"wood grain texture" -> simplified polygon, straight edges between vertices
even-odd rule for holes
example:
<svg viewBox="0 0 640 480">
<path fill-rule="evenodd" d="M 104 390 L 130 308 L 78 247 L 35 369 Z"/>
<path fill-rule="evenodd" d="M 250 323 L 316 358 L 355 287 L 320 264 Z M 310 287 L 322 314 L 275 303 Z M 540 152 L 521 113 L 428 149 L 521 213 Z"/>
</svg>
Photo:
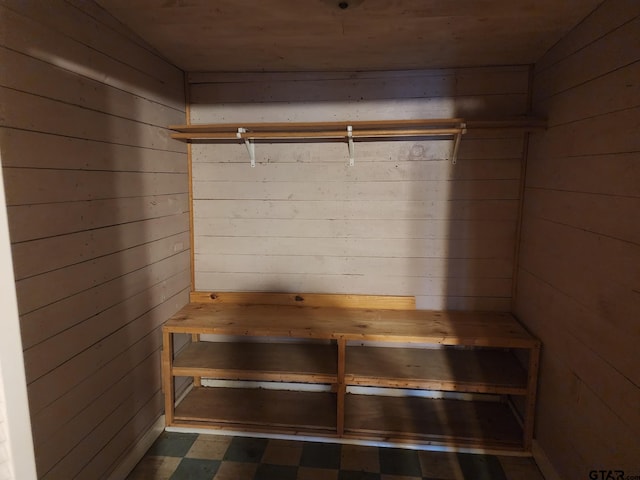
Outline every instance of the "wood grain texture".
<svg viewBox="0 0 640 480">
<path fill-rule="evenodd" d="M 99 228 L 168 216 L 178 216 L 188 211 L 188 197 L 186 193 L 174 195 L 143 197 L 131 197 L 63 203 L 43 204 L 9 207 L 7 211 L 10 223 L 12 242 L 18 242 L 51 237 L 78 232 L 89 231 Z M 54 217 L 56 221 L 50 221 Z"/>
<path fill-rule="evenodd" d="M 429 442 L 438 445 L 464 445 L 468 447 L 512 449 L 518 451 L 521 440 L 521 430 L 519 424 L 506 405 L 496 402 L 477 402 L 441 399 L 427 399 L 411 397 L 389 397 L 347 394 L 345 411 L 346 417 L 345 434 L 368 435 L 374 438 L 397 439 L 410 439 Z"/>
<path fill-rule="evenodd" d="M 274 290 L 292 293 L 305 286 L 304 290 L 327 294 L 337 291 L 353 292 L 359 294 L 403 296 L 407 295 L 416 296 L 420 295 L 474 297 L 494 297 L 509 298 L 511 289 L 511 278 L 486 278 L 481 282 L 474 278 L 427 277 L 423 276 L 410 277 L 406 276 L 387 276 L 384 282 L 373 277 L 364 277 L 359 275 L 327 274 L 318 275 L 262 273 L 258 275 L 254 273 L 219 273 L 196 275 L 197 282 L 221 283 L 231 290 L 244 290 L 261 292 Z"/>
<path fill-rule="evenodd" d="M 184 255 L 170 257 L 109 281 L 62 299 L 27 314 L 21 316 L 21 326 L 23 338 L 23 348 L 27 349 L 65 330 L 107 310 L 111 307 L 127 299 L 144 291 L 151 285 L 162 283 L 167 277 L 167 271 L 179 271 L 180 265 L 184 266 Z"/>
<path fill-rule="evenodd" d="M 8 205 L 21 205 L 99 200 L 126 197 L 141 197 L 167 195 L 184 193 L 184 174 L 178 173 L 96 172 L 40 169 L 6 168 L 5 171 L 10 187 L 6 192 Z M 25 185 L 30 183 L 40 185 L 37 191 L 25 193 Z"/>
<path fill-rule="evenodd" d="M 170 272 L 165 273 L 166 279 L 159 283 L 151 286 L 145 291 L 133 296 L 118 304 L 36 345 L 25 351 L 25 362 L 28 381 L 32 381 L 52 370 L 74 356 L 75 352 L 67 348 L 68 344 L 75 345 L 80 352 L 120 329 L 125 327 L 139 316 L 143 315 L 152 306 L 161 303 L 164 298 L 172 297 L 184 288 L 185 283 L 188 273 L 184 270 L 178 273 Z M 184 269 L 184 258 L 182 264 L 179 268 Z"/>
<path fill-rule="evenodd" d="M 258 102 L 275 101 L 302 101 L 351 100 L 357 98 L 372 100 L 392 97 L 403 98 L 420 98 L 426 94 L 436 97 L 453 96 L 457 93 L 478 95 L 508 93 L 512 94 L 525 93 L 522 83 L 527 75 L 526 70 L 520 64 L 512 67 L 504 67 L 498 70 L 491 67 L 409 70 L 363 71 L 351 72 L 280 72 L 266 73 L 257 78 L 252 73 L 200 72 L 191 72 L 187 73 L 189 83 L 193 84 L 191 90 L 196 95 L 213 95 L 218 101 L 242 103 L 247 96 L 252 101 Z M 270 82 L 262 88 L 257 88 L 264 78 Z M 218 88 L 212 89 L 210 84 L 219 84 Z M 399 89 L 395 90 L 394 85 L 398 85 Z"/>
<path fill-rule="evenodd" d="M 231 201 L 223 200 L 194 202 L 194 212 L 197 230 L 199 221 L 210 218 L 267 219 L 278 219 L 359 220 L 381 219 L 456 220 L 509 220 L 516 222 L 518 203 L 516 199 L 502 199 L 500 200 L 456 200 L 422 201 L 407 200 L 387 201 L 359 201 L 343 202 L 334 200 L 312 201 L 277 201 L 243 200 Z M 198 238 L 196 238 L 196 251 L 198 248 Z M 376 238 L 385 235 L 379 233 Z M 254 245 L 261 245 L 257 241 Z M 202 245 L 207 244 L 206 239 Z"/>
<path fill-rule="evenodd" d="M 638 2 L 607 0 L 586 20 L 545 55 L 536 66 L 534 105 L 538 114 L 548 115 L 549 131 L 531 136 L 516 308 L 517 317 L 543 342 L 541 359 L 536 432 L 536 439 L 559 473 L 565 477 L 586 476 L 595 465 L 616 463 L 623 470 L 636 468 L 637 457 L 640 422 L 636 406 L 640 400 L 639 380 L 636 366 L 640 360 L 636 347 L 638 341 L 637 316 L 640 306 L 638 263 L 640 256 L 640 231 L 637 223 L 640 145 L 637 140 L 640 100 L 638 93 L 638 42 L 640 30 Z"/>
<path fill-rule="evenodd" d="M 104 143 L 85 139 L 64 137 L 46 133 L 15 130 L 0 127 L 0 140 L 3 146 L 3 165 L 7 167 L 28 168 L 42 168 L 66 170 L 130 172 L 177 173 L 187 173 L 187 168 L 184 153 L 141 148 L 137 147 L 111 144 L 107 150 Z M 58 152 L 52 163 L 51 152 Z"/>
<path fill-rule="evenodd" d="M 273 428 L 294 431 L 301 428 L 329 433 L 335 430 L 336 418 L 335 395 L 331 393 L 299 392 L 280 390 L 218 388 L 202 387 L 192 390 L 176 409 L 175 416 L 176 424 L 189 422 L 193 426 L 199 425 L 205 428 L 210 424 L 223 424 L 231 428 L 235 426 L 249 426 L 253 428 Z"/>
<path fill-rule="evenodd" d="M 195 342 L 182 351 L 174 360 L 172 370 L 173 376 L 197 376 L 220 379 L 293 382 L 336 383 L 337 361 L 337 351 L 335 346 L 307 344 L 284 344 L 208 342 Z"/>
<path fill-rule="evenodd" d="M 383 296 L 361 295 L 333 295 L 313 293 L 298 293 L 294 294 L 278 293 L 244 292 L 191 292 L 190 301 L 194 303 L 242 305 L 279 305 L 317 307 L 352 308 L 412 310 L 416 307 L 415 298 L 408 296 Z"/>
<path fill-rule="evenodd" d="M 378 120 L 383 121 L 428 118 L 447 118 L 454 117 L 487 119 L 524 115 L 527 98 L 527 93 L 466 96 L 458 92 L 458 96 L 446 97 L 430 97 L 426 95 L 418 98 L 392 99 L 394 97 L 367 101 L 356 99 L 346 102 L 337 100 L 316 102 L 309 100 L 294 102 L 280 102 L 270 101 L 261 104 L 262 108 L 258 111 L 254 108 L 255 104 L 249 101 L 241 103 L 210 103 L 203 98 L 198 101 L 194 98 L 191 110 L 192 123 L 213 123 L 218 119 L 223 119 L 227 122 L 235 124 L 249 122 L 305 122 Z"/>
<path fill-rule="evenodd" d="M 365 168 L 354 168 L 338 163 L 295 162 L 290 152 L 282 151 L 279 160 L 267 163 L 258 163 L 255 168 L 247 169 L 246 161 L 228 162 L 198 162 L 194 164 L 194 174 L 199 181 L 218 182 L 265 182 L 281 182 L 310 181 L 327 183 L 334 182 L 339 174 L 343 182 L 360 182 L 445 181 L 515 179 L 519 178 L 520 168 L 514 161 L 522 151 L 516 147 L 509 151 L 508 147 L 501 153 L 493 152 L 496 158 L 490 159 L 477 158 L 471 159 L 459 158 L 456 169 L 450 169 L 442 162 L 428 159 L 429 148 L 434 147 L 432 143 L 422 141 L 413 144 L 393 147 L 390 143 L 377 144 L 378 151 L 388 148 L 388 154 L 395 162 L 385 162 L 383 158 L 370 156 L 370 160 L 382 160 L 368 162 Z M 465 137 L 464 143 L 475 142 L 476 154 L 483 145 L 487 148 L 487 143 Z M 359 148 L 359 162 L 366 153 Z M 367 147 L 374 153 L 373 146 Z"/>
<path fill-rule="evenodd" d="M 103 15 L 97 20 L 94 15 L 86 13 L 65 0 L 51 0 L 46 7 L 38 10 L 34 9 L 27 3 L 17 0 L 6 0 L 2 3 L 9 9 L 17 13 L 23 14 L 54 31 L 69 36 L 89 47 L 100 52 L 107 53 L 118 52 L 118 61 L 131 67 L 135 67 L 149 76 L 155 78 L 158 83 L 181 92 L 179 84 L 182 77 L 182 71 L 157 55 L 153 55 L 150 49 L 126 36 L 122 28 L 117 32 L 113 32 L 114 26 L 112 21 L 107 20 L 108 15 Z"/>
<path fill-rule="evenodd" d="M 358 166 L 362 163 L 373 168 L 390 167 L 394 163 L 419 161 L 426 162 L 429 174 L 435 170 L 442 176 L 459 175 L 447 167 L 451 150 L 451 141 L 431 141 L 419 139 L 414 141 L 392 141 L 358 142 L 355 146 L 357 150 Z M 308 143 L 282 144 L 261 143 L 256 150 L 257 173 L 265 173 L 278 172 L 276 164 L 285 163 L 292 168 L 293 176 L 297 170 L 311 167 L 305 164 L 312 162 L 319 163 L 332 173 L 338 169 L 342 170 L 342 179 L 365 174 L 357 169 L 345 169 L 347 156 L 347 144 L 332 142 L 322 144 L 312 149 Z M 458 160 L 481 160 L 518 159 L 522 154 L 522 139 L 512 132 L 481 136 L 473 136 L 471 132 L 466 135 L 460 145 Z M 215 144 L 216 164 L 235 163 L 247 166 L 248 158 L 244 144 Z M 193 143 L 193 163 L 211 163 L 211 145 Z M 475 162 L 466 162 L 462 173 L 469 172 Z M 247 172 L 247 178 L 254 178 L 255 173 Z M 375 162 L 383 165 L 370 165 Z M 399 167 L 406 166 L 400 163 Z"/>
<path fill-rule="evenodd" d="M 122 0 L 98 0 L 100 4 L 168 56 L 175 64 L 188 71 L 274 71 L 381 70 L 490 65 L 506 65 L 532 63 L 596 6 L 599 1 L 571 0 L 560 5 L 549 0 L 512 2 L 501 0 L 478 2 L 461 2 L 406 0 L 400 3 L 370 0 L 343 10 L 334 2 L 327 0 L 298 5 L 282 0 L 275 1 L 267 5 L 259 1 L 246 2 L 242 6 L 230 1 L 212 5 L 203 0 L 180 4 L 167 4 L 159 0 L 151 0 L 132 4 Z M 237 31 L 245 31 L 240 40 Z"/>
<path fill-rule="evenodd" d="M 193 143 L 194 252 L 196 289 L 207 291 L 270 291 L 422 296 L 428 308 L 504 308 L 510 292 L 523 148 L 522 131 L 469 132 L 462 141 L 456 166 L 450 164 L 452 140 L 355 141 L 356 167 L 347 167 L 347 146 L 340 143 L 256 143 L 256 168 L 250 168 L 244 145 Z M 292 122 L 307 122 L 329 129 L 344 126 L 346 120 L 365 127 L 379 126 L 382 121 L 410 127 L 415 122 L 442 122 L 444 117 L 493 118 L 501 114 L 516 116 L 526 114 L 529 68 L 519 66 L 383 72 L 265 73 L 259 75 L 215 73 L 190 75 L 191 129 L 206 128 L 192 125 L 267 122 L 280 128 L 291 128 Z"/>
<path fill-rule="evenodd" d="M 605 36 L 612 30 L 632 20 L 640 14 L 640 5 L 633 0 L 612 0 L 607 3 L 607 8 L 600 8 L 595 10 L 571 30 L 571 34 L 561 38 L 558 43 L 536 62 L 536 69 L 540 71 L 544 70 L 590 44 Z"/>
<path fill-rule="evenodd" d="M 77 438 L 86 438 L 113 409 L 114 404 L 118 404 L 122 399 L 131 396 L 146 396 L 158 382 L 160 373 L 157 368 L 159 363 L 159 352 L 156 351 L 140 365 L 133 369 L 131 373 L 121 379 L 101 395 L 89 408 L 79 411 L 53 436 L 44 439 L 40 438 L 37 447 L 41 453 L 38 457 L 38 470 L 47 472 L 60 458 L 64 458 L 76 445 Z"/>
<path fill-rule="evenodd" d="M 535 78 L 537 87 L 534 99 L 539 100 L 575 87 L 582 83 L 594 80 L 601 76 L 609 74 L 619 68 L 627 66 L 637 61 L 636 53 L 640 45 L 637 35 L 640 25 L 640 16 L 635 12 L 635 18 L 631 16 L 638 7 L 626 6 L 627 17 L 620 19 L 622 23 L 616 26 L 606 34 L 572 54 L 565 57 L 551 68 L 539 71 Z"/>
<path fill-rule="evenodd" d="M 158 416 L 162 414 L 162 399 L 159 391 L 145 404 L 136 411 L 134 415 L 126 417 L 127 413 L 133 411 L 135 407 L 126 406 L 115 414 L 124 416 L 128 421 L 121 429 L 117 431 L 113 428 L 106 435 L 109 439 L 104 448 L 100 451 L 101 455 L 95 455 L 83 468 L 80 474 L 93 478 L 107 472 L 114 470 L 128 450 L 127 442 L 129 438 L 135 438 L 138 443 L 144 434 L 148 431 L 157 420 Z M 118 422 L 114 423 L 115 428 L 119 427 Z"/>
<path fill-rule="evenodd" d="M 347 383 L 351 385 L 377 386 L 401 388 L 412 388 L 449 391 L 514 394 L 523 394 L 526 389 L 526 374 L 512 354 L 496 350 L 418 349 L 371 347 L 352 347 L 347 348 L 346 363 Z"/>
<path fill-rule="evenodd" d="M 260 382 L 330 383 L 332 393 L 286 391 L 292 387 L 266 387 L 257 382 L 254 388 L 196 388 L 172 411 L 168 425 L 261 430 L 278 433 L 288 431 L 298 434 L 317 434 L 321 426 L 309 414 L 324 402 L 336 402 L 322 414 L 337 413 L 335 424 L 329 423 L 325 434 L 358 438 L 379 438 L 479 448 L 530 449 L 537 356 L 531 355 L 530 375 L 526 373 L 509 348 L 539 349 L 539 343 L 508 314 L 498 313 L 340 308 L 325 306 L 290 306 L 285 303 L 265 304 L 259 300 L 270 294 L 255 294 L 255 301 L 249 303 L 252 293 L 237 293 L 238 303 L 190 303 L 163 325 L 165 359 L 163 364 L 166 409 L 173 405 L 173 378 L 179 375 Z M 480 402 L 427 399 L 408 395 L 394 399 L 370 397 L 360 401 L 357 395 L 346 395 L 349 386 L 431 389 L 460 392 L 524 396 L 531 395 L 527 411 L 529 420 L 523 433 L 508 406 L 486 399 Z M 206 335 L 209 341 L 193 343 L 174 360 L 167 356 L 174 334 Z M 298 401 L 289 418 L 279 407 Z M 385 347 L 359 346 L 360 342 L 385 343 Z M 424 348 L 426 343 L 450 346 L 443 349 Z M 417 348 L 406 348 L 406 343 L 415 343 Z M 397 342 L 400 348 L 395 348 L 387 342 Z M 378 426 L 374 428 L 372 422 L 377 416 Z M 238 302 L 244 296 L 248 302 Z"/>
<path fill-rule="evenodd" d="M 418 310 L 381 310 L 373 309 L 304 307 L 277 305 L 222 305 L 199 303 L 190 303 L 168 321 L 163 328 L 167 331 L 175 333 L 188 333 L 328 339 L 363 340 L 375 340 L 420 343 L 435 343 L 445 345 L 465 345 L 524 348 L 537 344 L 537 340 L 527 333 L 510 314 L 494 312 L 446 312 Z"/>
<path fill-rule="evenodd" d="M 449 239 L 454 240 L 476 238 L 481 241 L 488 238 L 498 241 L 502 238 L 510 238 L 513 234 L 513 226 L 511 220 L 464 220 L 383 218 L 385 219 L 316 219 L 294 218 L 209 218 L 201 221 L 199 226 L 202 237 L 274 237 L 285 238 L 289 237 L 306 238 L 349 238 L 372 239 L 376 238 L 395 239 L 423 239 L 436 240 Z"/>
<path fill-rule="evenodd" d="M 444 252 L 437 258 L 414 257 L 410 258 L 395 258 L 359 256 L 359 252 L 349 256 L 335 256 L 320 258 L 312 252 L 308 255 L 282 255 L 272 254 L 255 260 L 248 255 L 226 255 L 222 257 L 214 255 L 198 255 L 197 258 L 201 265 L 213 268 L 222 273 L 249 273 L 298 274 L 323 274 L 329 267 L 335 274 L 348 275 L 371 275 L 383 271 L 389 276 L 445 277 L 449 276 L 459 278 L 469 274 L 491 278 L 509 278 L 511 274 L 509 269 L 510 263 L 509 258 L 501 259 L 494 258 L 484 259 L 476 259 L 456 258 L 456 253 L 450 253 L 448 258 Z M 426 248 L 425 255 L 430 250 Z"/>
<path fill-rule="evenodd" d="M 304 201 L 320 201 L 328 198 L 338 201 L 389 201 L 410 197 L 415 201 L 434 200 L 508 200 L 518 198 L 518 180 L 465 180 L 444 182 L 440 181 L 419 181 L 409 182 L 405 181 L 369 182 L 363 181 L 351 183 L 347 182 L 311 182 L 307 181 L 289 182 L 271 182 L 258 185 L 247 182 L 233 182 L 203 181 L 194 179 L 194 198 L 198 200 L 253 200 L 276 201 L 281 200 Z M 168 193 L 173 193 L 167 185 Z"/>
<path fill-rule="evenodd" d="M 541 371 L 546 371 L 547 379 L 541 386 L 538 405 L 538 415 L 543 415 L 547 420 L 538 423 L 537 428 L 538 443 L 542 437 L 554 449 L 555 457 L 562 456 L 566 466 L 558 467 L 558 470 L 569 468 L 575 471 L 587 470 L 594 461 L 589 452 L 597 452 L 598 456 L 614 458 L 621 469 L 633 471 L 637 458 L 635 445 L 624 446 L 633 435 L 634 428 L 619 417 L 597 394 L 578 379 L 573 372 L 562 365 L 562 360 L 542 356 Z M 585 436 L 579 444 L 567 446 L 562 433 L 567 429 Z M 603 442 L 598 438 L 590 437 L 589 433 L 595 426 L 607 437 L 621 435 L 621 440 L 612 442 Z M 552 405 L 545 400 L 550 394 L 558 397 Z M 585 414 L 594 419 L 588 426 L 584 424 Z"/>
<path fill-rule="evenodd" d="M 3 46 L 99 82 L 148 99 L 176 110 L 185 112 L 184 95 L 181 83 L 171 84 L 171 80 L 160 80 L 134 65 L 127 65 L 117 60 L 119 50 L 114 50 L 111 42 L 117 41 L 121 35 L 102 28 L 103 40 L 95 40 L 95 33 L 88 33 L 86 29 L 78 24 L 69 23 L 62 29 L 52 25 L 42 24 L 49 21 L 47 11 L 54 7 L 48 4 L 37 6 L 20 2 L 14 2 L 13 8 L 19 7 L 20 13 L 4 5 L 0 9 L 3 24 L 12 26 L 3 30 L 0 42 Z M 138 61 L 153 56 L 138 49 L 137 54 Z M 103 45 L 97 49 L 86 43 L 101 41 Z M 91 17 L 85 14 L 80 14 L 85 22 L 91 22 Z M 161 76 L 167 72 L 157 72 Z M 173 69 L 172 77 L 177 72 Z M 57 15 L 54 8 L 53 16 Z M 24 32 L 29 32 L 25 37 Z"/>
<path fill-rule="evenodd" d="M 237 133 L 238 127 L 244 127 L 249 131 L 240 138 L 248 137 L 254 134 L 289 133 L 319 133 L 330 132 L 332 137 L 337 130 L 346 133 L 347 126 L 352 126 L 354 133 L 360 131 L 381 130 L 386 131 L 396 129 L 401 131 L 405 129 L 460 129 L 464 119 L 460 118 L 427 118 L 421 119 L 383 120 L 356 121 L 352 122 L 347 121 L 339 122 L 332 121 L 326 122 L 283 122 L 253 123 L 238 125 L 226 123 L 173 125 L 168 127 L 173 131 L 185 133 Z M 252 102 L 265 103 L 264 99 L 251 99 Z M 210 102 L 216 99 L 209 99 Z"/>
<path fill-rule="evenodd" d="M 161 404 L 162 399 L 161 392 L 158 391 L 149 396 L 129 396 L 111 412 L 99 426 L 93 431 L 93 435 L 85 442 L 81 443 L 60 462 L 55 465 L 43 478 L 46 479 L 67 478 L 80 468 L 81 471 L 89 468 L 96 463 L 108 463 L 108 457 L 117 457 L 124 449 L 121 443 L 132 437 L 137 439 L 140 434 L 151 422 L 155 418 L 162 413 Z M 87 458 L 92 459 L 85 464 Z M 116 455 L 110 450 L 115 450 Z"/>
<path fill-rule="evenodd" d="M 165 128 L 108 115 L 102 112 L 80 108 L 76 106 L 28 93 L 0 87 L 0 93 L 4 100 L 0 108 L 2 126 L 17 129 L 24 129 L 49 132 L 58 135 L 76 137 L 104 142 L 170 151 L 183 152 L 183 147 L 171 139 L 169 131 Z M 58 120 L 65 117 L 64 123 Z"/>
<path fill-rule="evenodd" d="M 81 352 L 49 373 L 30 383 L 28 387 L 30 395 L 30 406 L 33 416 L 59 398 L 72 390 L 83 381 L 95 375 L 97 370 L 128 349 L 159 327 L 188 300 L 188 289 L 184 289 L 179 293 L 167 299 L 130 323 L 126 329 L 120 329 L 100 342 Z"/>
<path fill-rule="evenodd" d="M 123 249 L 127 249 L 146 244 L 168 237 L 180 234 L 188 230 L 188 218 L 186 214 L 181 214 L 178 219 L 174 216 L 168 216 L 96 229 L 14 244 L 12 249 L 15 266 L 15 276 L 16 280 L 47 272 L 71 265 L 114 253 Z M 63 248 L 70 243 L 78 246 L 72 250 Z M 57 252 L 56 256 L 51 255 L 52 250 Z"/>
<path fill-rule="evenodd" d="M 483 311 L 510 311 L 511 297 L 474 297 L 454 296 L 448 295 L 444 297 L 440 295 L 420 295 L 416 297 L 416 306 L 421 309 L 440 310 L 460 310 Z"/>
<path fill-rule="evenodd" d="M 188 236 L 185 232 L 176 236 L 170 237 L 86 262 L 80 263 L 22 280 L 16 283 L 16 288 L 19 298 L 19 308 L 22 315 L 49 304 L 126 274 L 150 264 L 182 252 L 182 257 L 188 256 L 185 248 Z M 141 256 L 145 251 L 150 253 L 148 262 Z"/>
<path fill-rule="evenodd" d="M 162 412 L 159 370 L 160 325 L 188 301 L 189 269 L 188 184 L 185 146 L 170 139 L 166 126 L 185 117 L 183 73 L 140 42 L 95 4 L 61 0 L 44 3 L 7 0 L 0 7 L 0 60 L 5 67 L 0 74 L 0 115 L 3 174 L 7 180 L 11 240 L 28 376 L 28 390 L 39 478 L 104 478 Z"/>
<path fill-rule="evenodd" d="M 34 442 L 40 444 L 53 437 L 56 431 L 72 420 L 78 412 L 86 408 L 91 409 L 91 405 L 122 378 L 125 382 L 128 376 L 121 377 L 121 372 L 126 369 L 136 368 L 144 362 L 146 358 L 156 355 L 162 343 L 161 329 L 156 329 L 141 339 L 137 344 L 122 352 L 102 368 L 102 375 L 88 377 L 67 393 L 53 402 L 34 416 L 33 426 Z M 154 368 L 158 367 L 157 363 Z"/>
<path fill-rule="evenodd" d="M 159 123 L 164 117 L 169 121 L 181 121 L 182 113 L 178 110 L 105 84 L 101 82 L 52 64 L 44 60 L 38 60 L 29 55 L 10 50 L 5 47 L 0 47 L 0 61 L 12 65 L 11 73 L 5 68 L 0 74 L 0 85 L 16 90 L 45 96 L 49 98 L 89 109 L 98 110 L 112 115 L 134 120 L 139 120 L 155 126 L 165 128 L 166 124 Z"/>
</svg>

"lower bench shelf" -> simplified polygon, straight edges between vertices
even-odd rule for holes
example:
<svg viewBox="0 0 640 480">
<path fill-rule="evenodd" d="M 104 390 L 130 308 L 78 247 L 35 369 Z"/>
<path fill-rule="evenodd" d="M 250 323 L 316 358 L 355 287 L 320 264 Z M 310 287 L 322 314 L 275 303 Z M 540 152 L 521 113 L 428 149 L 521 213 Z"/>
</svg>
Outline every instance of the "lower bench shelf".
<svg viewBox="0 0 640 480">
<path fill-rule="evenodd" d="M 197 387 L 192 389 L 176 408 L 174 418 L 177 423 L 213 427 L 217 426 L 234 429 L 247 430 L 265 430 L 285 433 L 308 432 L 321 435 L 336 435 L 336 394 L 328 392 L 305 392 L 251 388 Z"/>
<path fill-rule="evenodd" d="M 197 376 L 220 379 L 266 381 L 325 383 L 337 383 L 337 350 L 335 345 L 283 343 L 217 342 L 194 342 L 186 347 L 173 362 L 173 374 L 177 376 Z"/>
<path fill-rule="evenodd" d="M 346 359 L 346 382 L 351 385 L 357 385 L 465 392 L 509 394 L 520 395 L 526 394 L 527 384 L 527 374 L 511 352 L 484 348 L 467 350 L 450 348 L 435 349 L 366 347 L 349 347 Z"/>
<path fill-rule="evenodd" d="M 498 401 L 480 401 L 368 395 L 347 394 L 345 409 L 345 436 L 354 436 L 358 438 L 383 439 L 402 442 L 409 441 L 416 443 L 446 445 L 454 444 L 461 447 L 476 448 L 488 447 L 505 450 L 522 450 L 522 429 L 508 405 Z"/>
<path fill-rule="evenodd" d="M 214 302 L 190 303 L 163 326 L 163 380 L 167 426 L 206 428 L 372 440 L 522 452 L 530 451 L 533 429 L 538 361 L 540 345 L 509 313 L 444 312 L 381 309 L 304 307 L 294 304 L 274 305 L 270 297 L 251 294 L 252 303 L 216 304 L 217 295 L 210 295 Z M 193 377 L 193 387 L 176 407 L 174 394 L 175 376 Z M 174 334 L 192 334 L 193 342 L 173 357 L 173 338 Z M 330 388 L 309 391 L 290 391 L 282 383 L 325 385 Z M 436 395 L 391 396 L 400 392 L 396 389 L 444 392 Z M 223 342 L 202 342 L 200 334 L 226 336 Z M 216 379 L 215 386 L 202 386 L 201 378 Z M 274 388 L 248 388 L 265 385 L 264 381 Z M 294 296 L 291 301 L 298 302 L 301 296 Z"/>
</svg>

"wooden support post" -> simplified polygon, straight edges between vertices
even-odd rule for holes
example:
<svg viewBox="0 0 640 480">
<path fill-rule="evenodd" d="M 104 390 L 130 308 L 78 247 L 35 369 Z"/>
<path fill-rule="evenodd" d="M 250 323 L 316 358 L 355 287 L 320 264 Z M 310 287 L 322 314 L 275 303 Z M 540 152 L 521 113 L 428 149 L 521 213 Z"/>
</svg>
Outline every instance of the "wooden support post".
<svg viewBox="0 0 640 480">
<path fill-rule="evenodd" d="M 162 371 L 165 401 L 165 422 L 166 426 L 172 426 L 174 419 L 175 395 L 174 379 L 172 372 L 173 350 L 173 334 L 169 331 L 163 329 Z"/>
<path fill-rule="evenodd" d="M 531 451 L 534 431 L 534 424 L 538 374 L 540 350 L 540 344 L 537 344 L 529 349 L 529 362 L 528 373 L 527 394 L 525 406 L 523 436 L 523 444 L 525 451 Z"/>
<path fill-rule="evenodd" d="M 190 263 L 191 285 L 190 291 L 195 292 L 195 256 L 194 233 L 194 217 L 193 184 L 193 173 L 192 150 L 192 145 L 190 141 L 187 145 L 187 162 L 188 184 L 189 212 L 190 251 Z M 185 117 L 187 126 L 191 126 L 190 91 L 190 85 L 188 81 L 188 76 L 185 72 L 184 79 L 185 105 Z"/>
<path fill-rule="evenodd" d="M 338 355 L 337 400 L 337 433 L 340 438 L 344 435 L 345 405 L 346 390 L 345 375 L 346 340 L 342 337 L 337 340 L 338 346 Z"/>
<path fill-rule="evenodd" d="M 195 387 L 199 387 L 202 385 L 201 382 L 201 377 L 199 376 L 194 376 L 193 379 L 193 386 Z M 200 341 L 200 334 L 194 334 L 196 333 L 192 334 L 192 342 L 195 343 Z"/>
</svg>

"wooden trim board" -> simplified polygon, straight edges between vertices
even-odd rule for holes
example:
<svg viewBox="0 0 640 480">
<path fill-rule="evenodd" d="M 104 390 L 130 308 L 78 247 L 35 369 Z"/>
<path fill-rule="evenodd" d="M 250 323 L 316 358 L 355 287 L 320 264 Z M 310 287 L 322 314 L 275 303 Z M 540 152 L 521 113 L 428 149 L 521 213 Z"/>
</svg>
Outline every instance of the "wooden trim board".
<svg viewBox="0 0 640 480">
<path fill-rule="evenodd" d="M 293 293 L 249 292 L 211 292 L 193 291 L 190 296 L 190 301 L 194 303 L 222 304 L 259 305 L 289 305 L 315 307 L 356 308 L 381 309 L 412 310 L 416 309 L 415 296 L 388 296 L 327 294 Z"/>
<path fill-rule="evenodd" d="M 194 216 L 193 185 L 193 171 L 192 148 L 191 142 L 187 146 L 187 162 L 188 184 L 189 206 L 189 220 L 190 242 L 190 257 L 191 279 L 191 292 L 194 292 L 196 288 L 195 281 L 195 240 L 194 227 L 195 223 Z M 186 126 L 191 126 L 191 111 L 190 88 L 186 72 L 184 75 L 185 113 Z"/>
<path fill-rule="evenodd" d="M 536 464 L 543 475 L 545 480 L 563 480 L 550 460 L 546 453 L 540 445 L 538 441 L 534 439 L 532 443 L 532 455 L 534 459 Z"/>
<path fill-rule="evenodd" d="M 255 132 L 294 131 L 307 131 L 341 129 L 346 130 L 347 126 L 351 126 L 355 128 L 381 128 L 385 127 L 396 128 L 411 126 L 416 127 L 420 126 L 425 127 L 456 125 L 464 122 L 463 118 L 446 118 L 444 119 L 389 120 L 358 121 L 346 122 L 347 121 L 327 122 L 280 122 L 270 123 L 266 122 L 235 124 L 218 124 L 170 125 L 168 128 L 174 131 L 185 133 L 232 132 L 237 132 L 239 126 Z"/>
<path fill-rule="evenodd" d="M 129 475 L 151 447 L 155 441 L 164 431 L 165 419 L 164 414 L 157 419 L 134 446 L 132 449 L 128 450 L 125 456 L 121 459 L 116 467 L 108 476 L 108 480 L 121 480 Z"/>
<path fill-rule="evenodd" d="M 467 120 L 460 118 L 423 119 L 389 120 L 355 121 L 321 122 L 255 122 L 227 124 L 201 124 L 171 125 L 167 128 L 176 132 L 197 136 L 199 134 L 221 134 L 223 138 L 234 138 L 240 127 L 247 129 L 252 133 L 285 132 L 319 132 L 337 129 L 344 130 L 350 125 L 355 130 L 359 128 L 372 129 L 397 129 L 409 127 L 417 127 L 430 128 L 451 126 L 455 128 L 465 123 L 467 128 L 480 129 L 518 129 L 526 131 L 545 130 L 547 125 L 546 119 L 529 116 L 522 117 L 484 120 Z"/>
<path fill-rule="evenodd" d="M 162 369 L 162 388 L 165 399 L 164 403 L 166 424 L 171 425 L 173 421 L 174 408 L 175 404 L 174 378 L 171 372 L 171 368 L 173 352 L 173 335 L 169 332 L 163 330 Z"/>
</svg>

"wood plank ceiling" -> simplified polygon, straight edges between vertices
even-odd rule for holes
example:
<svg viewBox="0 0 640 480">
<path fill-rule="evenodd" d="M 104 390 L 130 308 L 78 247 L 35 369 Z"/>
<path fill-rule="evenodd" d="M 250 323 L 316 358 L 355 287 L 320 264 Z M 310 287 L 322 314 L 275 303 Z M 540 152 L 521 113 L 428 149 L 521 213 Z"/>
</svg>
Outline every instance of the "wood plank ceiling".
<svg viewBox="0 0 640 480">
<path fill-rule="evenodd" d="M 598 5 L 602 0 L 244 0 L 96 0 L 99 4 L 132 29 L 175 64 L 186 71 L 299 71 L 380 70 L 523 64 L 533 63 Z"/>
</svg>

